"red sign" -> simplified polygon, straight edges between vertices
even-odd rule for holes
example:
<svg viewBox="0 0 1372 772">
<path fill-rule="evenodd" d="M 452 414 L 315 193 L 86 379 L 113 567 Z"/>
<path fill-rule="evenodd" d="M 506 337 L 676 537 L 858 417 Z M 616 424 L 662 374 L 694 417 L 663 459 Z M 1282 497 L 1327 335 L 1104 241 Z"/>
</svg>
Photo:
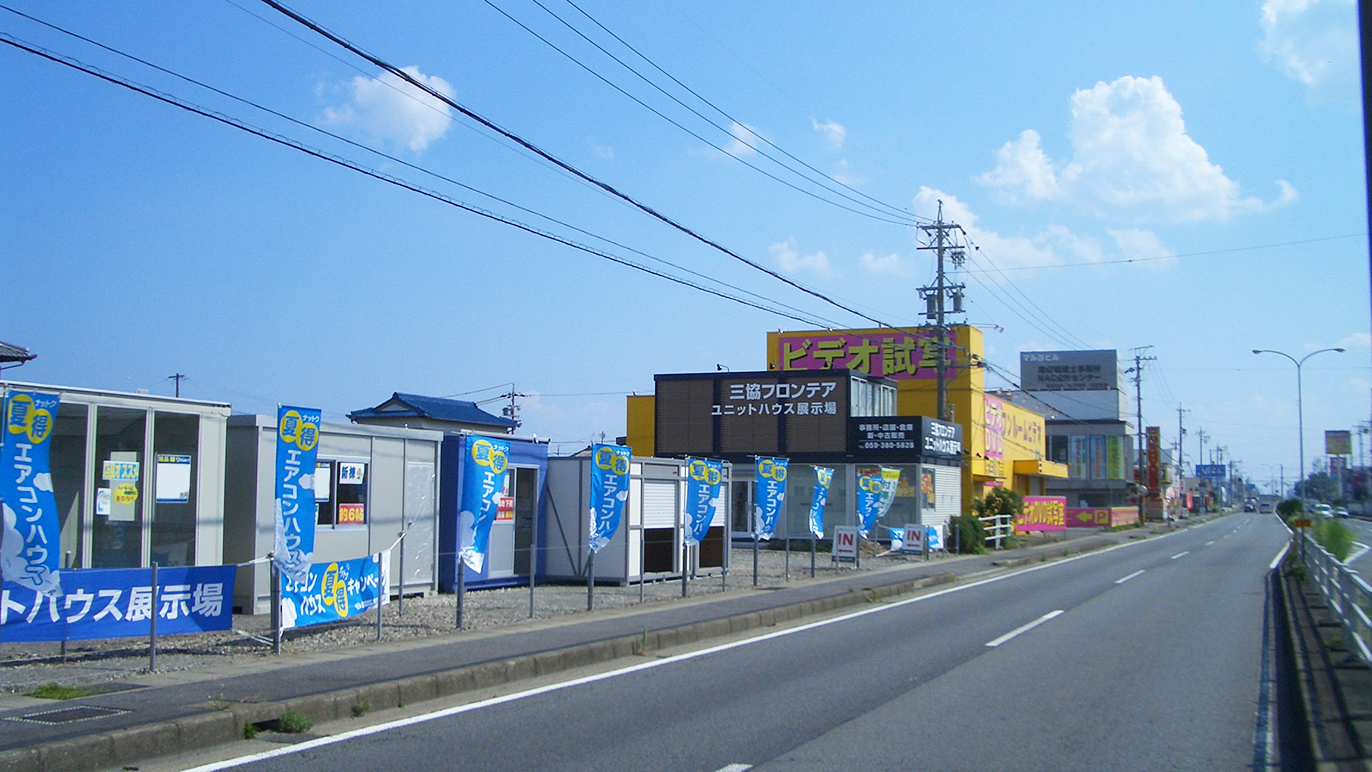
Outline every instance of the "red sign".
<svg viewBox="0 0 1372 772">
<path fill-rule="evenodd" d="M 366 524 L 365 511 L 365 505 L 361 503 L 339 503 L 337 511 L 337 525 Z"/>
<path fill-rule="evenodd" d="M 1160 427 L 1147 427 L 1146 432 L 1146 465 L 1146 485 L 1149 496 L 1156 496 L 1160 490 L 1160 444 Z"/>
</svg>

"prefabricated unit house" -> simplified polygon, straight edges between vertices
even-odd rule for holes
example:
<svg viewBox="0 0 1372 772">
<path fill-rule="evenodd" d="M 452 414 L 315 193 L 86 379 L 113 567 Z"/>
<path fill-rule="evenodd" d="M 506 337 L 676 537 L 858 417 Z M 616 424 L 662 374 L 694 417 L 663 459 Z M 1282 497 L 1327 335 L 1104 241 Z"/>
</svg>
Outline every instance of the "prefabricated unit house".
<svg viewBox="0 0 1372 772">
<path fill-rule="evenodd" d="M 685 460 L 636 457 L 631 458 L 629 495 L 620 525 L 610 543 L 597 554 L 594 561 L 595 582 L 627 584 L 682 576 L 684 507 L 686 496 L 686 464 Z M 546 529 L 546 578 L 550 581 L 586 581 L 587 568 L 592 458 L 585 456 L 549 458 L 545 519 Z M 685 569 L 693 575 L 717 575 L 728 568 L 727 530 L 729 521 L 729 496 L 725 493 L 704 540 L 691 549 Z M 723 491 L 729 491 L 731 465 L 724 463 Z"/>
<path fill-rule="evenodd" d="M 465 529 L 458 528 L 463 521 L 460 509 L 462 487 L 469 482 L 464 478 L 465 462 L 473 442 L 485 437 L 510 444 L 505 487 L 499 499 L 497 515 L 491 527 L 486 558 L 480 572 L 465 569 L 463 580 L 465 588 L 497 587 L 528 584 L 531 570 L 536 570 L 535 582 L 544 575 L 542 544 L 546 543 L 541 523 L 534 522 L 542 511 L 543 494 L 548 462 L 548 441 L 501 434 L 468 433 L 446 434 L 443 440 L 438 561 L 440 590 L 454 591 L 457 581 L 457 557 L 460 535 L 471 528 L 468 521 Z"/>
<path fill-rule="evenodd" d="M 402 558 L 399 544 L 391 551 L 391 593 L 426 594 L 436 590 L 436 553 L 438 477 L 442 432 L 427 430 L 326 423 L 320 429 L 315 480 L 317 511 L 314 562 L 354 559 L 392 547 L 406 527 Z M 243 563 L 264 557 L 273 549 L 275 525 L 274 507 L 277 430 L 274 416 L 236 415 L 228 419 L 224 498 L 225 563 Z M 235 612 L 259 614 L 270 612 L 270 568 L 265 562 L 241 567 L 235 582 Z"/>
<path fill-rule="evenodd" d="M 85 568 L 143 568 L 155 562 L 162 566 L 219 565 L 223 559 L 224 537 L 222 521 L 226 421 L 231 413 L 229 404 L 159 396 L 6 381 L 0 389 L 58 394 L 60 400 L 49 444 L 50 468 L 60 527 L 61 566 Z"/>
</svg>

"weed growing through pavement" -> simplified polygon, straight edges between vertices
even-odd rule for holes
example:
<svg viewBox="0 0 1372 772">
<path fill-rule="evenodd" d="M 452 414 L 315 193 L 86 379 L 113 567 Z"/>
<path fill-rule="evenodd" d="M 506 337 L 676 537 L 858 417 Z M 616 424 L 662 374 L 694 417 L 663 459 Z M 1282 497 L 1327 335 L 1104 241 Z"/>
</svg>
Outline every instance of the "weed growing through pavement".
<svg viewBox="0 0 1372 772">
<path fill-rule="evenodd" d="M 68 686 L 55 683 L 47 683 L 27 693 L 26 696 L 43 699 L 60 700 L 67 700 L 89 696 L 94 693 L 86 688 L 75 686 Z"/>
<path fill-rule="evenodd" d="M 359 718 L 365 715 L 371 708 L 371 703 L 369 698 L 363 698 L 363 699 L 353 704 L 351 708 L 351 713 L 354 718 Z"/>
<path fill-rule="evenodd" d="M 296 734 L 302 733 L 308 731 L 312 726 L 312 721 L 306 716 L 293 709 L 287 709 L 282 715 L 278 723 L 281 731 L 285 733 Z"/>
</svg>

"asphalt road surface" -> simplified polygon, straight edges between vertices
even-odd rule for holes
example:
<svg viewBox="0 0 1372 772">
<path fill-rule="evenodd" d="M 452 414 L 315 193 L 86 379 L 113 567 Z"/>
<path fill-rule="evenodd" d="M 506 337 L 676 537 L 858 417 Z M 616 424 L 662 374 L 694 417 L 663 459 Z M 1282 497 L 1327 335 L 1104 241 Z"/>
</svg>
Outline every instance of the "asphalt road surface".
<svg viewBox="0 0 1372 772">
<path fill-rule="evenodd" d="M 1347 562 L 1348 566 L 1359 573 L 1365 579 L 1372 579 L 1372 520 L 1366 520 L 1357 518 L 1341 519 L 1340 522 L 1348 526 L 1354 533 L 1354 549 Z"/>
<path fill-rule="evenodd" d="M 231 762 L 254 772 L 421 770 L 781 770 L 1229 770 L 1265 768 L 1272 759 L 1266 577 L 1288 533 L 1273 515 L 1239 514 L 1169 535 L 892 603 L 872 604 L 860 612 L 678 656 L 645 660 L 635 667 L 285 748 L 273 757 Z"/>
</svg>

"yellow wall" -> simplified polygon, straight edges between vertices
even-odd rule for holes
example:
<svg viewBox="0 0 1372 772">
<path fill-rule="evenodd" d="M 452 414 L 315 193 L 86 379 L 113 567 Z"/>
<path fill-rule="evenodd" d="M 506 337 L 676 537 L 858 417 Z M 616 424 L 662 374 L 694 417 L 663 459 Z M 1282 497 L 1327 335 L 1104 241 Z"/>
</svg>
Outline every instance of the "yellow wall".
<svg viewBox="0 0 1372 772">
<path fill-rule="evenodd" d="M 626 443 L 631 449 L 634 456 L 651 457 L 655 451 L 655 395 L 634 395 L 626 398 Z"/>
</svg>

